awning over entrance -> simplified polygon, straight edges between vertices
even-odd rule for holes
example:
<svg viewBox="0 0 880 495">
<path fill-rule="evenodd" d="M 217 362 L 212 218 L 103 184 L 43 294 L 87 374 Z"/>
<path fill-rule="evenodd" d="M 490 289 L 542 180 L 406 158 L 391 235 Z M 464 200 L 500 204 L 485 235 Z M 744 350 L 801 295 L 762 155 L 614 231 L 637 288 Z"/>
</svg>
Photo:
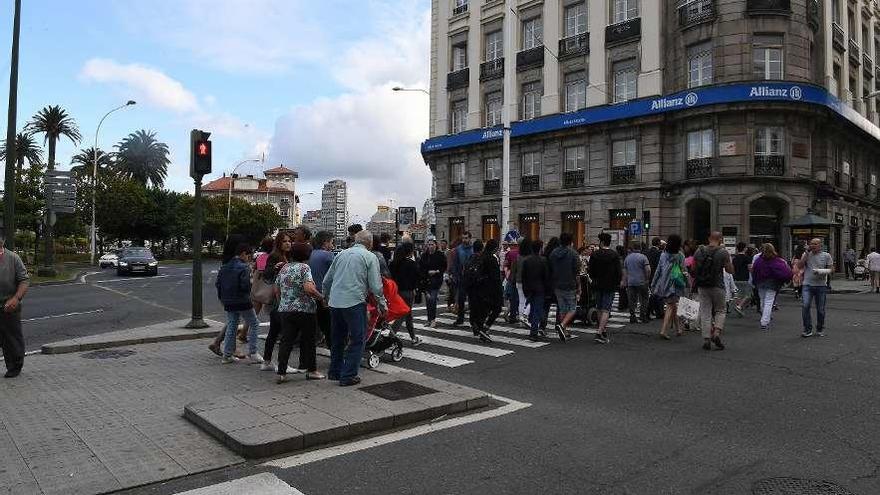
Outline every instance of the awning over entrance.
<svg viewBox="0 0 880 495">
<path fill-rule="evenodd" d="M 839 224 L 829 219 L 822 217 L 811 212 L 808 213 L 786 224 L 787 227 L 802 227 L 806 228 L 815 227 L 828 227 Z"/>
</svg>

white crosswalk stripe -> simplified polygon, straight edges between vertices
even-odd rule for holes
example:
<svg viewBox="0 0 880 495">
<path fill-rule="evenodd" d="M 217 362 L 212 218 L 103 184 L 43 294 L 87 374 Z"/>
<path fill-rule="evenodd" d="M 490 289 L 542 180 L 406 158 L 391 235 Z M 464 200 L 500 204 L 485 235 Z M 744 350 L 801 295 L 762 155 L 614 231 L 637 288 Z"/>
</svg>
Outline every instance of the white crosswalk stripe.
<svg viewBox="0 0 880 495">
<path fill-rule="evenodd" d="M 499 357 L 513 353 L 515 351 L 504 349 L 500 349 L 483 345 L 478 345 L 457 341 L 438 338 L 426 335 L 420 335 L 422 343 L 430 345 L 452 349 L 464 352 L 484 355 L 494 357 Z"/>
<path fill-rule="evenodd" d="M 524 347 L 536 348 L 545 346 L 549 344 L 545 342 L 534 342 L 516 338 L 512 338 L 496 335 L 492 332 L 491 338 L 493 342 Z M 445 328 L 432 328 L 420 323 L 415 323 L 414 328 L 424 331 L 433 332 L 460 337 L 475 338 L 472 332 L 468 331 Z M 451 317 L 447 321 L 452 322 Z M 528 335 L 527 330 L 525 335 Z M 495 328 L 493 325 L 493 332 Z"/>
<path fill-rule="evenodd" d="M 507 324 L 503 324 L 495 323 L 490 330 L 490 336 L 493 340 L 497 340 L 496 332 L 499 332 L 516 335 L 527 337 L 531 334 L 529 329 Z M 442 316 L 437 318 L 439 322 L 451 325 L 455 318 Z M 573 332 L 594 333 L 596 332 L 585 329 L 572 328 L 569 329 Z M 548 345 L 546 342 L 539 342 L 538 344 Z M 449 330 L 445 329 L 441 330 L 445 332 Z M 531 344 L 536 344 L 528 341 Z"/>
<path fill-rule="evenodd" d="M 475 361 L 437 354 L 425 351 L 420 349 L 406 348 L 404 352 L 404 362 L 408 359 L 412 359 L 423 362 L 436 365 L 453 368 L 473 363 Z"/>
<path fill-rule="evenodd" d="M 264 495 L 304 495 L 302 492 L 294 488 L 271 473 L 263 473 L 246 477 L 184 492 L 180 492 L 176 495 L 235 495 L 257 493 Z"/>
</svg>

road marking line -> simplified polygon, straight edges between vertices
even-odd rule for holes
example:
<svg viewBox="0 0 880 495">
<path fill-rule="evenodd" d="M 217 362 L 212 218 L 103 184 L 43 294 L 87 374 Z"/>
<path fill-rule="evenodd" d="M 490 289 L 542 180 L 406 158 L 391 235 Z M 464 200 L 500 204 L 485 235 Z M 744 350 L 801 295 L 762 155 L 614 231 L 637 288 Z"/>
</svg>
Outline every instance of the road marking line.
<svg viewBox="0 0 880 495">
<path fill-rule="evenodd" d="M 94 287 L 129 298 L 130 298 L 148 305 L 158 308 L 173 312 L 188 317 L 192 314 L 177 309 L 155 303 L 151 301 L 146 300 L 137 296 L 133 296 L 128 293 L 119 291 L 111 288 L 100 285 L 92 285 Z"/>
<path fill-rule="evenodd" d="M 491 339 L 495 342 L 531 348 L 536 348 L 548 345 L 546 342 L 533 342 L 526 340 L 501 336 L 490 334 Z M 420 323 L 415 323 L 414 327 L 423 331 L 436 332 L 442 334 L 463 337 L 468 337 L 475 338 L 472 332 L 445 328 L 432 328 Z M 490 332 L 494 331 L 495 329 L 494 325 Z"/>
<path fill-rule="evenodd" d="M 530 330 L 526 328 L 505 324 L 495 323 L 490 330 L 490 337 L 494 339 L 493 332 L 500 332 L 523 336 L 530 336 Z M 569 327 L 568 330 L 573 333 L 576 332 L 590 334 L 595 334 L 597 331 L 590 329 L 585 329 L 573 327 Z M 442 320 L 445 324 L 451 324 L 454 320 L 449 317 L 439 317 L 438 321 Z"/>
<path fill-rule="evenodd" d="M 414 427 L 409 429 L 349 443 L 330 447 L 275 460 L 262 464 L 262 466 L 283 469 L 287 469 L 312 463 L 416 437 L 456 427 L 513 413 L 531 406 L 533 404 L 521 402 L 490 394 L 491 398 L 508 403 L 498 408 L 469 415 L 442 420 Z"/>
<path fill-rule="evenodd" d="M 423 335 L 420 337 L 423 343 L 430 345 L 452 349 L 470 353 L 479 354 L 494 357 L 500 357 L 506 355 L 513 354 L 514 351 L 507 349 L 501 349 L 472 344 L 456 341 L 437 338 L 431 336 Z M 403 355 L 406 355 L 407 350 Z"/>
<path fill-rule="evenodd" d="M 417 349 L 406 348 L 403 355 L 404 359 L 410 359 L 440 366 L 454 368 L 474 363 L 474 361 L 429 352 Z"/>
<path fill-rule="evenodd" d="M 177 493 L 176 495 L 238 495 L 243 493 L 247 493 L 267 495 L 304 495 L 303 493 L 283 481 L 275 475 L 271 473 L 261 473 L 259 474 L 200 488 Z"/>
<path fill-rule="evenodd" d="M 65 317 L 72 316 L 92 314 L 104 312 L 104 309 L 98 309 L 94 310 L 81 312 L 74 312 L 62 314 L 54 315 L 50 315 L 46 316 L 23 319 L 22 322 L 34 321 Z"/>
<path fill-rule="evenodd" d="M 120 278 L 115 279 L 101 280 L 94 282 L 97 284 L 104 283 L 127 282 L 135 281 L 139 282 L 143 282 L 143 279 L 131 278 L 124 279 Z M 154 276 L 150 276 L 150 280 L 171 277 L 171 275 L 156 275 Z"/>
</svg>

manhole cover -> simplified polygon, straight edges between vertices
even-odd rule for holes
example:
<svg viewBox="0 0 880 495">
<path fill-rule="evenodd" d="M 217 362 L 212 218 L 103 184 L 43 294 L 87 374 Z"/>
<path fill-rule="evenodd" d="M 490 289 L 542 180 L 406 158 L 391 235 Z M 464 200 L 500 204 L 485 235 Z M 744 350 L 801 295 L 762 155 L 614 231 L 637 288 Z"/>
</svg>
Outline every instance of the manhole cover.
<svg viewBox="0 0 880 495">
<path fill-rule="evenodd" d="M 437 390 L 413 383 L 405 381 L 395 381 L 391 382 L 363 387 L 358 390 L 383 398 L 390 401 L 396 401 L 438 392 Z"/>
<path fill-rule="evenodd" d="M 137 352 L 133 350 L 124 350 L 110 349 L 108 350 L 99 350 L 86 353 L 80 356 L 87 359 L 117 359 L 133 355 Z"/>
<path fill-rule="evenodd" d="M 855 495 L 854 493 L 832 482 L 821 480 L 815 480 L 783 477 L 760 480 L 754 483 L 752 487 L 752 495 Z"/>
</svg>

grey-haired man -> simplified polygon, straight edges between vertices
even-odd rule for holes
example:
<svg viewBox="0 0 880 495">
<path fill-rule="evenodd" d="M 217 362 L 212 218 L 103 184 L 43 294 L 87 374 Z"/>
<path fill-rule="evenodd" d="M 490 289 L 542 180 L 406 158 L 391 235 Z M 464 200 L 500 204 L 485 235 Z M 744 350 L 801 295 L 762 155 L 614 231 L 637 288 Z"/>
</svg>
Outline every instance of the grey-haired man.
<svg viewBox="0 0 880 495">
<path fill-rule="evenodd" d="M 4 302 L 0 318 L 0 348 L 2 348 L 7 371 L 5 375 L 6 378 L 13 378 L 19 375 L 23 367 L 25 348 L 21 325 L 21 301 L 29 287 L 29 276 L 26 268 L 22 260 L 16 253 L 5 248 L 5 236 L 0 232 L 0 300 Z"/>
</svg>

